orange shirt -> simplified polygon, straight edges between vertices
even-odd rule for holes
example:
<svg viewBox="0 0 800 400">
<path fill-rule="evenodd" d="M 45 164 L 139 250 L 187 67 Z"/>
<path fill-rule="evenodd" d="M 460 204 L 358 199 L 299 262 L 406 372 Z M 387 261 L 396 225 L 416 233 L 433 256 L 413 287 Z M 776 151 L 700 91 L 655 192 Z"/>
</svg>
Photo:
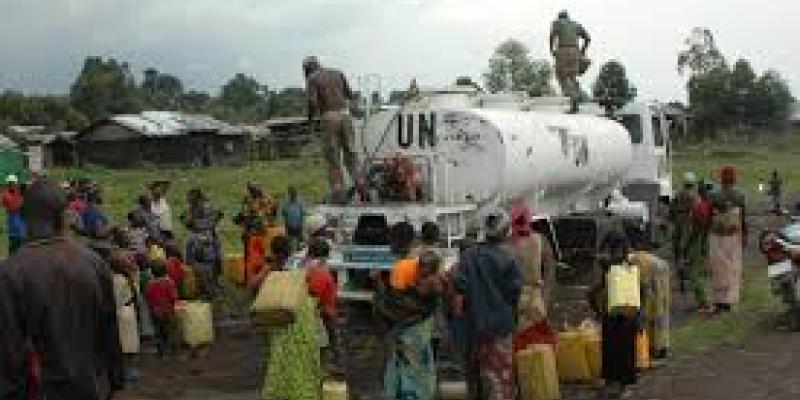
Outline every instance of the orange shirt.
<svg viewBox="0 0 800 400">
<path fill-rule="evenodd" d="M 391 271 L 390 278 L 390 286 L 397 290 L 405 290 L 415 285 L 419 279 L 419 264 L 417 259 L 402 259 L 395 262 Z"/>
</svg>

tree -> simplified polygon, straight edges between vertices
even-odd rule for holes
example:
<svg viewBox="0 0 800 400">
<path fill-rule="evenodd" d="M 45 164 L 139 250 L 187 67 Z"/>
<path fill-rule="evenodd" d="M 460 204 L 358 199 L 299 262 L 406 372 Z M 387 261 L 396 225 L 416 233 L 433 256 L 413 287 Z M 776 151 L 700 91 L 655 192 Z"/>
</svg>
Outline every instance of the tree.
<svg viewBox="0 0 800 400">
<path fill-rule="evenodd" d="M 732 113 L 730 97 L 730 69 L 725 65 L 720 65 L 713 69 L 691 77 L 687 85 L 689 101 L 694 123 L 702 131 L 711 131 L 729 126 L 730 122 L 729 117 Z"/>
<path fill-rule="evenodd" d="M 241 73 L 238 73 L 222 87 L 219 99 L 219 102 L 224 105 L 234 107 L 250 107 L 256 105 L 261 102 L 266 102 L 269 93 L 266 85 L 261 85 L 256 79 Z"/>
<path fill-rule="evenodd" d="M 755 88 L 757 77 L 750 64 L 746 59 L 738 59 L 730 73 L 727 94 L 728 115 L 731 120 L 738 121 L 742 125 L 753 121 L 753 112 L 758 108 L 754 101 Z"/>
<path fill-rule="evenodd" d="M 212 107 L 213 99 L 208 93 L 194 90 L 190 90 L 182 95 L 180 102 L 182 106 L 182 110 L 187 112 L 200 114 L 209 113 L 210 108 Z"/>
<path fill-rule="evenodd" d="M 756 125 L 760 125 L 770 127 L 778 127 L 787 123 L 792 111 L 792 106 L 795 102 L 788 85 L 778 72 L 768 70 L 755 82 L 750 111 L 751 117 L 751 122 Z"/>
<path fill-rule="evenodd" d="M 707 131 L 731 127 L 735 125 L 755 127 L 779 127 L 787 122 L 794 100 L 788 85 L 777 72 L 769 71 L 758 77 L 746 60 L 738 60 L 733 69 L 722 66 L 691 78 L 688 85 L 689 98 L 694 120 L 698 127 Z"/>
<path fill-rule="evenodd" d="M 678 72 L 682 74 L 687 70 L 696 75 L 708 73 L 724 65 L 726 60 L 718 48 L 713 34 L 711 30 L 707 28 L 696 27 L 684 42 L 687 47 L 679 53 L 677 63 Z"/>
<path fill-rule="evenodd" d="M 307 108 L 308 102 L 305 89 L 297 87 L 289 87 L 283 89 L 279 92 L 271 96 L 270 108 L 270 112 L 273 117 L 282 117 L 303 116 L 307 116 Z"/>
<path fill-rule="evenodd" d="M 612 60 L 605 63 L 601 68 L 597 78 L 593 86 L 593 95 L 608 112 L 610 114 L 621 108 L 635 97 L 635 89 L 628 80 L 624 66 L 618 60 Z"/>
<path fill-rule="evenodd" d="M 144 78 L 140 88 L 142 100 L 146 107 L 159 110 L 178 110 L 182 107 L 183 85 L 179 78 L 169 74 L 162 74 L 152 67 L 144 71 Z"/>
<path fill-rule="evenodd" d="M 219 97 L 212 113 L 216 117 L 228 121 L 238 123 L 257 123 L 270 118 L 271 112 L 271 108 L 269 100 L 270 94 L 267 86 L 260 84 L 255 78 L 238 73 L 223 86 Z"/>
<path fill-rule="evenodd" d="M 678 56 L 678 70 L 682 73 L 688 70 L 691 74 L 686 86 L 694 124 L 702 131 L 712 131 L 731 127 L 735 125 L 754 127 L 776 127 L 786 123 L 794 100 L 787 84 L 779 74 L 769 70 L 759 77 L 746 59 L 738 59 L 731 69 L 716 45 L 712 32 L 706 28 L 695 28 L 690 36 L 685 42 L 687 46 Z"/>
<path fill-rule="evenodd" d="M 70 88 L 70 100 L 73 106 L 91 120 L 96 120 L 116 114 L 131 113 L 137 113 L 141 111 L 142 105 L 137 92 L 133 76 L 127 63 L 120 63 L 112 58 L 105 60 L 100 57 L 87 57 L 80 73 Z"/>
<path fill-rule="evenodd" d="M 68 98 L 61 96 L 25 96 L 21 93 L 15 92 L 5 92 L 0 97 L 0 116 L 2 116 L 2 125 L 6 127 L 12 125 L 40 125 L 45 127 L 50 131 L 79 131 L 89 124 L 88 119 L 71 105 Z"/>
<path fill-rule="evenodd" d="M 505 90 L 518 91 L 523 91 L 532 96 L 541 96 L 553 94 L 554 91 L 550 84 L 552 76 L 552 70 L 548 61 L 544 60 L 532 60 L 529 55 L 529 49 L 521 42 L 514 39 L 508 39 L 499 45 L 494 52 L 493 56 L 489 61 L 489 71 L 484 74 L 486 88 L 493 93 Z"/>
</svg>

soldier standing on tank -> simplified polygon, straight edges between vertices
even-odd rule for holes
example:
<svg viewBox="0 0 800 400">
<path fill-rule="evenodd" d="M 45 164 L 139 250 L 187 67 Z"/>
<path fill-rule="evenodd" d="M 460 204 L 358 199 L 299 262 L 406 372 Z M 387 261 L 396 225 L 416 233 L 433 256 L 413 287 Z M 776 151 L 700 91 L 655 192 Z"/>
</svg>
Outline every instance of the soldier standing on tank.
<svg viewBox="0 0 800 400">
<path fill-rule="evenodd" d="M 580 73 L 580 64 L 585 55 L 591 40 L 589 35 L 582 25 L 570 19 L 567 11 L 561 11 L 552 25 L 550 37 L 550 50 L 555 59 L 556 74 L 563 95 L 570 97 L 571 101 L 571 112 L 576 113 L 578 109 L 580 90 L 577 78 Z M 581 38 L 583 43 L 579 46 Z"/>
<path fill-rule="evenodd" d="M 354 130 L 352 121 L 349 111 L 349 100 L 354 97 L 346 78 L 342 72 L 322 67 L 316 57 L 311 56 L 304 59 L 303 66 L 307 84 L 308 108 L 309 122 L 317 115 L 321 119 L 322 140 L 324 156 L 328 165 L 329 180 L 332 202 L 340 204 L 345 203 L 345 193 L 341 157 L 352 181 L 357 183 L 357 162 L 354 147 Z"/>
</svg>

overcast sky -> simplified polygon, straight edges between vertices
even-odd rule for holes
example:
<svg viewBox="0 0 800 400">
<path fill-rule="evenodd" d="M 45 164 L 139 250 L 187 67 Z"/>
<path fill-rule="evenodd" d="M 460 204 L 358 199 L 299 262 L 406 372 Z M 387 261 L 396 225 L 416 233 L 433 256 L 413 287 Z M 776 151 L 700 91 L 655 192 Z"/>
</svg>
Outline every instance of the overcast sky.
<svg viewBox="0 0 800 400">
<path fill-rule="evenodd" d="M 777 69 L 790 83 L 795 94 L 800 94 L 800 54 L 796 40 L 800 35 L 800 3 L 796 0 L 445 0 L 0 0 L 0 88 L 65 94 L 86 55 L 112 56 L 129 62 L 138 71 L 151 66 L 178 76 L 191 88 L 214 90 L 236 72 L 247 72 L 274 88 L 303 84 L 299 63 L 306 54 L 317 54 L 324 64 L 343 69 L 352 80 L 366 74 L 381 74 L 384 87 L 407 87 L 410 77 L 417 77 L 422 87 L 450 84 L 457 75 L 470 75 L 479 80 L 495 45 L 509 37 L 519 38 L 529 46 L 534 57 L 547 57 L 547 37 L 550 23 L 558 11 L 564 8 L 594 36 L 589 56 L 596 62 L 583 84 L 591 83 L 600 62 L 614 58 L 623 62 L 641 97 L 667 99 L 684 98 L 684 82 L 675 70 L 676 55 L 693 26 L 707 26 L 715 32 L 719 46 L 728 58 L 748 57 L 759 72 L 766 68 Z"/>
</svg>

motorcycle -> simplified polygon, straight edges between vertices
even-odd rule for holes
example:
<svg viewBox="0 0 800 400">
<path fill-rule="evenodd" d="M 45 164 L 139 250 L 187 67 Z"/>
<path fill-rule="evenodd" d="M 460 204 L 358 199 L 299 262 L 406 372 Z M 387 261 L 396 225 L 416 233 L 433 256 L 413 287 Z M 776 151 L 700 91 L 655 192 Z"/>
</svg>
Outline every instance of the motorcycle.
<svg viewBox="0 0 800 400">
<path fill-rule="evenodd" d="M 788 308 L 788 316 L 790 325 L 793 330 L 800 330 L 800 223 L 795 223 L 774 231 L 767 231 L 762 234 L 760 242 L 760 249 L 766 258 L 768 263 L 767 272 L 773 293 L 780 298 Z"/>
</svg>

